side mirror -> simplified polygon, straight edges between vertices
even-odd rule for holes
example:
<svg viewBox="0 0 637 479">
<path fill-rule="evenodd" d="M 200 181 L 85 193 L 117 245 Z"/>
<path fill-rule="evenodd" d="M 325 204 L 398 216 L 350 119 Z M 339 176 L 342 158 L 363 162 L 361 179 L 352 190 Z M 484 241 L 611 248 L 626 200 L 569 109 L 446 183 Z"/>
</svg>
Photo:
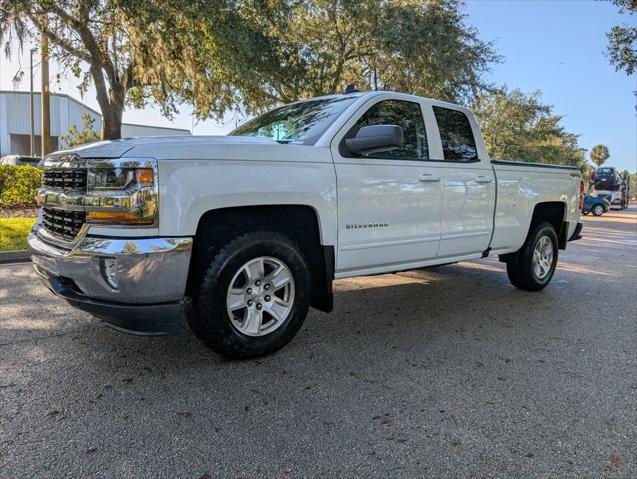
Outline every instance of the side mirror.
<svg viewBox="0 0 637 479">
<path fill-rule="evenodd" d="M 360 128 L 354 138 L 345 139 L 345 144 L 351 153 L 361 155 L 366 154 L 379 153 L 402 147 L 404 142 L 404 136 L 402 128 L 396 125 L 375 125 L 371 126 L 365 126 Z"/>
</svg>

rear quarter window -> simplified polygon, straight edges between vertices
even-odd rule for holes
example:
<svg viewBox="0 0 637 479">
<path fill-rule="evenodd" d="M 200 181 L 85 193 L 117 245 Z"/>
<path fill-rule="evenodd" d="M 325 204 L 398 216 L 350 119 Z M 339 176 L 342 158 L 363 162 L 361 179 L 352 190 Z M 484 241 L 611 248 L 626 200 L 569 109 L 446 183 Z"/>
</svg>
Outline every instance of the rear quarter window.
<svg viewBox="0 0 637 479">
<path fill-rule="evenodd" d="M 433 108 L 439 131 L 442 144 L 444 159 L 446 161 L 457 161 L 466 162 L 478 160 L 477 148 L 470 122 L 466 115 L 462 111 L 435 106 Z"/>
</svg>

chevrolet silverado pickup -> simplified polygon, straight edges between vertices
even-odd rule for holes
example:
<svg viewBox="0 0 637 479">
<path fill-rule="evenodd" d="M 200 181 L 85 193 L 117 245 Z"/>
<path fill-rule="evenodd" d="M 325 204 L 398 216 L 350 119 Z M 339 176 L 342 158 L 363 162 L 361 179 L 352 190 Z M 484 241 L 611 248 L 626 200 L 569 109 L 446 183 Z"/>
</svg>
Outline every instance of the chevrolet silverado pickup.
<svg viewBox="0 0 637 479">
<path fill-rule="evenodd" d="M 555 271 L 559 249 L 565 249 L 568 241 L 579 238 L 583 184 L 577 167 L 490 160 L 473 114 L 462 106 L 395 92 L 353 93 L 315 98 L 276 108 L 242 125 L 227 136 L 138 138 L 96 143 L 47 156 L 43 162 L 43 182 L 38 194 L 41 216 L 27 239 L 34 267 L 46 286 L 70 303 L 121 330 L 137 334 L 168 334 L 178 328 L 184 317 L 195 335 L 213 350 L 228 357 L 241 358 L 270 354 L 289 342 L 302 325 L 310 306 L 329 313 L 333 305 L 332 284 L 334 279 L 399 271 L 477 259 L 496 254 L 505 265 L 511 283 L 522 290 L 539 291 L 548 285 Z"/>
</svg>

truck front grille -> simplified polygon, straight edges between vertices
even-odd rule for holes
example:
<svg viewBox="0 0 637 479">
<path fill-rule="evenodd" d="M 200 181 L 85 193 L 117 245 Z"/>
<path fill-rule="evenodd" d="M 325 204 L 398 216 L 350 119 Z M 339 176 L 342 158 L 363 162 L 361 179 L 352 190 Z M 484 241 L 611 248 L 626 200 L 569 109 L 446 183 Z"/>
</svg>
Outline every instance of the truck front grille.
<svg viewBox="0 0 637 479">
<path fill-rule="evenodd" d="M 56 190 L 69 191 L 86 191 L 87 185 L 87 169 L 49 169 L 44 171 L 43 176 L 42 184 L 44 187 Z"/>
<path fill-rule="evenodd" d="M 58 210 L 44 207 L 43 210 L 43 227 L 51 233 L 68 241 L 72 241 L 76 238 L 86 219 L 86 212 Z"/>
</svg>

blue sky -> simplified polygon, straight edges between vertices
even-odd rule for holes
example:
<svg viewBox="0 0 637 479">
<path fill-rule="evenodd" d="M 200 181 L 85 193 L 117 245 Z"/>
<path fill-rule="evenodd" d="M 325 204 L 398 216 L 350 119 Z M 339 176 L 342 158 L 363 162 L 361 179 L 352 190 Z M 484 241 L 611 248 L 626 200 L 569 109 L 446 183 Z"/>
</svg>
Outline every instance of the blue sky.
<svg viewBox="0 0 637 479">
<path fill-rule="evenodd" d="M 554 105 L 554 112 L 564 115 L 563 124 L 569 131 L 580 134 L 579 145 L 589 150 L 598 143 L 607 144 L 611 155 L 608 165 L 637 172 L 637 116 L 633 91 L 637 89 L 637 74 L 629 78 L 624 72 L 616 72 L 603 54 L 606 44 L 605 33 L 615 24 L 637 22 L 637 15 L 619 15 L 615 6 L 608 2 L 585 0 L 468 0 L 466 4 L 467 24 L 477 27 L 483 40 L 494 41 L 496 50 L 503 56 L 503 63 L 494 66 L 485 78 L 496 85 L 506 84 L 511 88 L 519 88 L 526 92 L 541 90 L 543 102 Z M 152 109 L 125 111 L 124 122 L 177 127 L 191 129 L 193 125 L 189 107 L 185 106 L 180 114 L 171 122 Z M 0 61 L 0 89 L 12 89 L 11 76 L 18 68 L 18 60 L 24 66 L 28 65 L 28 53 L 7 62 L 3 55 Z M 194 134 L 223 134 L 233 128 L 235 122 L 230 118 L 225 122 L 204 121 L 195 125 Z M 52 90 L 67 93 L 79 99 L 75 78 L 63 79 L 52 84 Z M 92 107 L 98 109 L 92 90 L 82 100 Z M 28 90 L 28 76 L 18 88 Z M 53 75 L 57 72 L 52 66 Z"/>
<path fill-rule="evenodd" d="M 554 112 L 565 116 L 562 123 L 568 130 L 581 135 L 579 139 L 580 146 L 589 150 L 598 143 L 608 145 L 610 152 L 609 165 L 637 172 L 637 115 L 633 91 L 637 90 L 637 74 L 629 77 L 624 72 L 616 72 L 603 53 L 607 43 L 605 33 L 618 23 L 637 22 L 637 15 L 619 15 L 616 7 L 609 2 L 577 0 L 563 1 L 539 0 L 471 0 L 467 2 L 467 22 L 479 29 L 481 39 L 494 41 L 496 48 L 504 57 L 503 64 L 495 65 L 487 77 L 493 82 L 528 92 L 538 89 L 542 91 L 543 102 L 554 105 Z"/>
</svg>

